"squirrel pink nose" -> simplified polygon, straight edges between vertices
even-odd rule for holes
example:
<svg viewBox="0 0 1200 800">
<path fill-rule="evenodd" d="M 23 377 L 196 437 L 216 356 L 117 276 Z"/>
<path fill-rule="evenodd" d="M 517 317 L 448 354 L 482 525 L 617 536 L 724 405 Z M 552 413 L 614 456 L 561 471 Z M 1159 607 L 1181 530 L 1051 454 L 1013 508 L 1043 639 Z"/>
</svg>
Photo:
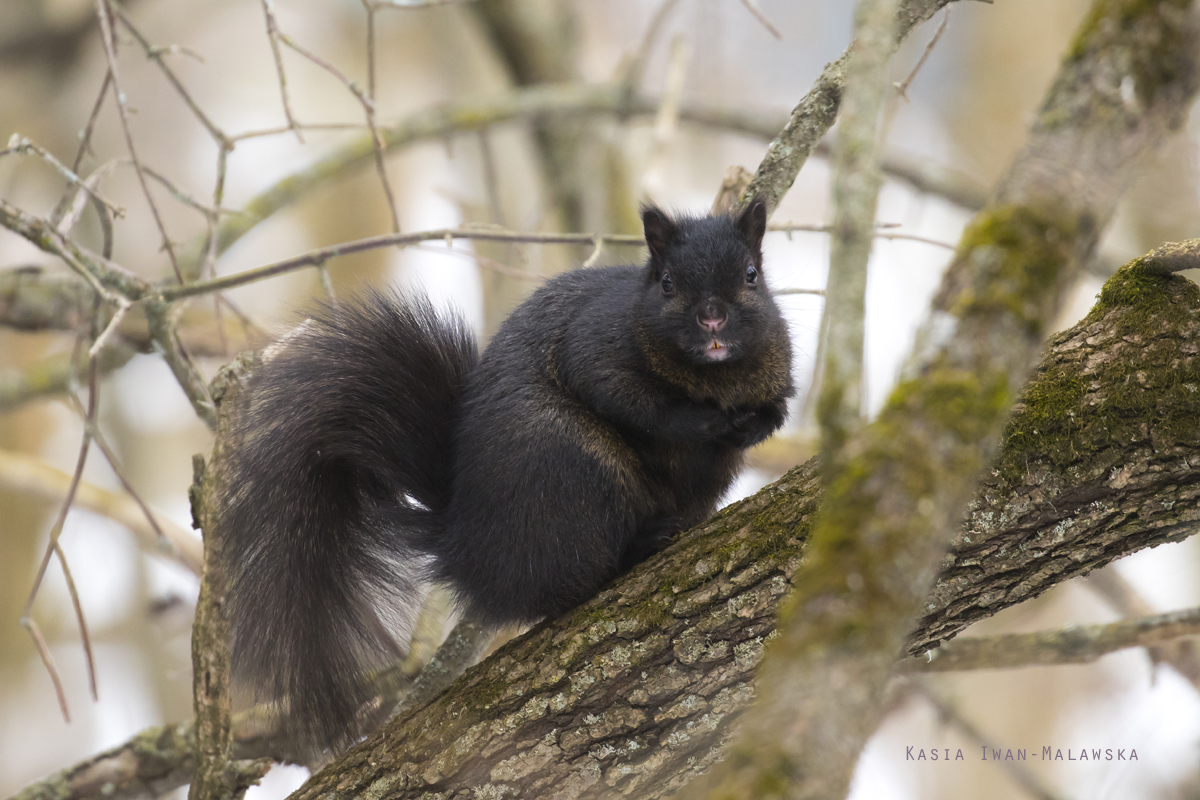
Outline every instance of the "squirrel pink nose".
<svg viewBox="0 0 1200 800">
<path fill-rule="evenodd" d="M 697 315 L 697 320 L 702 329 L 712 332 L 716 332 L 722 329 L 726 323 L 727 319 L 727 311 L 724 305 L 713 300 L 709 300 L 702 306 Z"/>
</svg>

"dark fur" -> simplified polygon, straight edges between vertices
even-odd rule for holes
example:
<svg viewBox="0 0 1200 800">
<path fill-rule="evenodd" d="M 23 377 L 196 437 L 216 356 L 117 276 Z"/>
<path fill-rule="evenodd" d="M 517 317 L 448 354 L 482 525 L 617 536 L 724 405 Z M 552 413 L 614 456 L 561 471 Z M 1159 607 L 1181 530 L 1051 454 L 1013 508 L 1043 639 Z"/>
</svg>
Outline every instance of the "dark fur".
<svg viewBox="0 0 1200 800">
<path fill-rule="evenodd" d="M 651 255 L 646 266 L 580 270 L 549 281 L 509 317 L 477 364 L 471 339 L 458 320 L 437 318 L 423 301 L 369 298 L 365 304 L 315 319 L 254 377 L 241 418 L 246 442 L 231 458 L 238 494 L 225 517 L 231 543 L 235 672 L 272 698 L 287 698 L 298 738 L 311 746 L 346 744 L 356 733 L 355 712 L 369 695 L 361 673 L 394 657 L 405 626 L 380 622 L 379 603 L 392 618 L 415 611 L 423 578 L 449 584 L 465 611 L 489 623 L 529 622 L 567 610 L 595 593 L 604 583 L 665 546 L 673 534 L 707 518 L 738 472 L 744 450 L 781 426 L 792 390 L 788 333 L 762 277 L 761 241 L 767 215 L 757 201 L 739 217 L 670 218 L 652 206 L 643 213 Z M 724 319 L 718 338 L 729 355 L 716 363 L 705 354 L 715 336 L 702 322 Z M 755 285 L 745 279 L 749 264 L 759 272 Z M 672 292 L 663 292 L 663 271 L 672 276 Z"/>
</svg>

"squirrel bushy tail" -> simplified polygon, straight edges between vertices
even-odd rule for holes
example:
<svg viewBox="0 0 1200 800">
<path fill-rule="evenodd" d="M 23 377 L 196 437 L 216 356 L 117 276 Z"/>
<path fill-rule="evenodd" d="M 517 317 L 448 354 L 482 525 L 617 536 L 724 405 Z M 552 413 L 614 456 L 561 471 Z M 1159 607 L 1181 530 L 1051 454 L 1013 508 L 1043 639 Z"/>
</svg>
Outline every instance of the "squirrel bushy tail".
<svg viewBox="0 0 1200 800">
<path fill-rule="evenodd" d="M 345 746 L 360 732 L 356 715 L 373 694 L 362 676 L 400 656 L 420 604 L 422 559 L 412 543 L 436 538 L 453 482 L 452 450 L 460 392 L 466 375 L 479 361 L 474 335 L 458 317 L 435 311 L 427 300 L 370 295 L 353 304 L 326 308 L 293 332 L 251 377 L 237 413 L 241 445 L 228 456 L 230 497 L 224 516 L 235 678 L 255 692 L 257 699 L 278 702 L 292 737 L 304 747 Z"/>
</svg>

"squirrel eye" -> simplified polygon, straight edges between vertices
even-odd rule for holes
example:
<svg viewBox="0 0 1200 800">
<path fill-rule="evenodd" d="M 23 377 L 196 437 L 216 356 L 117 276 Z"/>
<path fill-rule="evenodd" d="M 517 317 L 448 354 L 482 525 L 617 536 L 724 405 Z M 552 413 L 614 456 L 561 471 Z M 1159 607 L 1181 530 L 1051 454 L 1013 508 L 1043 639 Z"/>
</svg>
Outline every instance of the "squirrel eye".
<svg viewBox="0 0 1200 800">
<path fill-rule="evenodd" d="M 673 290 L 673 282 L 671 277 L 668 272 L 664 271 L 661 282 L 662 288 L 664 294 L 670 294 Z"/>
<path fill-rule="evenodd" d="M 745 278 L 748 285 L 755 285 L 758 277 L 758 272 L 753 263 L 746 266 Z"/>
</svg>

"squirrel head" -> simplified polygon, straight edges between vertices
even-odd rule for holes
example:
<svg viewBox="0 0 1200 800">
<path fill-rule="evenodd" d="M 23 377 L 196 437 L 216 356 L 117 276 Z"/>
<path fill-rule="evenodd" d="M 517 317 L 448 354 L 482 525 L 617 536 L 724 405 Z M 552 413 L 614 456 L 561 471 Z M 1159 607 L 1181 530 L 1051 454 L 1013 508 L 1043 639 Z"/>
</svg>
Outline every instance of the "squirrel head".
<svg viewBox="0 0 1200 800">
<path fill-rule="evenodd" d="M 638 321 L 654 347 L 672 348 L 685 361 L 697 366 L 739 361 L 767 345 L 780 315 L 767 286 L 763 268 L 761 246 L 767 219 L 766 204 L 755 197 L 740 214 L 698 217 L 670 216 L 654 205 L 643 205 L 642 216 L 650 256 L 644 269 L 644 280 L 638 304 Z"/>
</svg>

